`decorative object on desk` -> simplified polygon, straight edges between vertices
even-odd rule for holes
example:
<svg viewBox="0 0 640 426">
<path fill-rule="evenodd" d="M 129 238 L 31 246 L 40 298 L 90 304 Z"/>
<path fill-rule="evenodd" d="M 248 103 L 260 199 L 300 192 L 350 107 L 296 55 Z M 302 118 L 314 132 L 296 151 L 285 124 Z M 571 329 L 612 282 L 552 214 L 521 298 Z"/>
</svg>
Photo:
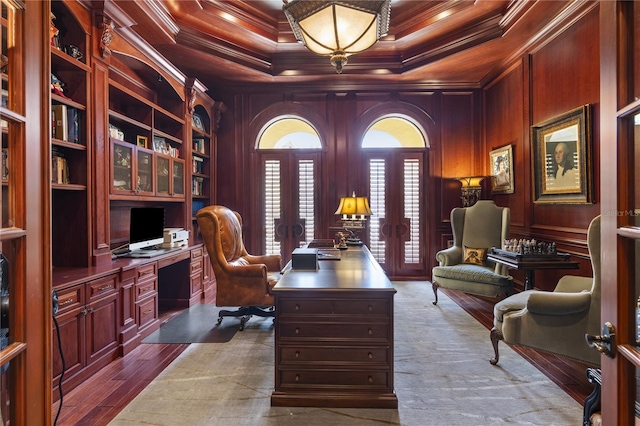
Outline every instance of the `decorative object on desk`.
<svg viewBox="0 0 640 426">
<path fill-rule="evenodd" d="M 357 197 L 354 191 L 351 197 L 342 197 L 338 208 L 334 214 L 342 215 L 343 228 L 351 234 L 346 241 L 347 245 L 361 245 L 363 244 L 359 237 L 355 234 L 355 230 L 364 230 L 366 217 L 372 215 L 371 209 L 370 209 L 367 197 Z"/>
<path fill-rule="evenodd" d="M 297 270 L 312 270 L 314 271 L 318 269 L 318 248 L 295 248 L 292 253 L 291 263 L 292 269 Z"/>
<path fill-rule="evenodd" d="M 136 142 L 137 146 L 145 148 L 148 148 L 148 138 L 145 136 L 138 135 L 136 138 Z"/>
<path fill-rule="evenodd" d="M 337 243 L 336 247 L 341 250 L 345 250 L 348 248 L 346 240 L 346 236 L 344 233 L 340 232 L 338 232 L 336 236 L 337 236 L 338 240 L 338 245 Z"/>
<path fill-rule="evenodd" d="M 539 203 L 574 204 L 585 204 L 593 202 L 592 191 L 591 125 L 591 107 L 587 104 L 561 115 L 535 125 L 531 127 L 532 154 L 534 175 L 534 202 Z"/>
<path fill-rule="evenodd" d="M 284 0 L 283 10 L 298 42 L 302 43 L 311 51 L 317 54 L 330 57 L 330 62 L 336 69 L 336 73 L 341 73 L 344 65 L 346 65 L 348 56 L 364 51 L 374 45 L 380 37 L 387 34 L 389 26 L 391 0 L 373 1 L 350 0 L 330 1 Z"/>
<path fill-rule="evenodd" d="M 472 177 L 461 177 L 455 179 L 461 182 L 461 199 L 463 203 L 463 207 L 471 207 L 480 199 L 481 195 L 481 183 L 485 176 L 476 176 Z"/>
<path fill-rule="evenodd" d="M 496 149 L 490 152 L 490 165 L 492 181 L 492 194 L 510 194 L 514 192 L 514 187 L 513 180 L 514 176 L 513 169 L 513 162 L 512 145 L 508 145 L 504 147 Z"/>
</svg>

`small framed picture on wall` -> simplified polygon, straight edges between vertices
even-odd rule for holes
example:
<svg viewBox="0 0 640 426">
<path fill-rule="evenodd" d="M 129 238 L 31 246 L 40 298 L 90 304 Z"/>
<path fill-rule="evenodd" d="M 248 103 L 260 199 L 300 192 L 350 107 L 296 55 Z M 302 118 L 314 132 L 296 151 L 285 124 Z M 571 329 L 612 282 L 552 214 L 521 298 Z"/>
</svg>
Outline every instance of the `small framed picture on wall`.
<svg viewBox="0 0 640 426">
<path fill-rule="evenodd" d="M 494 150 L 490 152 L 490 166 L 492 181 L 492 194 L 510 194 L 514 192 L 514 185 L 513 158 L 512 145 L 508 145 Z"/>
</svg>

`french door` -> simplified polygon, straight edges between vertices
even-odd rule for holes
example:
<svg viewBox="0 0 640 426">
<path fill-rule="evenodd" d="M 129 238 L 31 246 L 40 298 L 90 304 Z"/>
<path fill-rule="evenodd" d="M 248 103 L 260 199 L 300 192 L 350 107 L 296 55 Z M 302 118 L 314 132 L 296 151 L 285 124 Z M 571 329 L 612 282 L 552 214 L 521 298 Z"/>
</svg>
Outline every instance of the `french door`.
<svg viewBox="0 0 640 426">
<path fill-rule="evenodd" d="M 317 188 L 319 181 L 319 154 L 315 153 L 306 154 L 300 153 L 270 153 L 261 155 L 262 181 L 261 185 L 264 210 L 262 228 L 265 254 L 281 254 L 284 266 L 290 259 L 292 251 L 296 248 L 308 243 L 313 239 L 316 232 L 316 226 L 320 223 L 317 216 L 321 210 L 318 205 L 319 193 Z"/>
<path fill-rule="evenodd" d="M 424 177 L 425 151 L 393 151 L 365 152 L 365 181 L 368 185 L 370 207 L 373 214 L 369 219 L 369 231 L 368 240 L 370 251 L 390 278 L 426 277 L 426 235 L 424 191 Z"/>
<path fill-rule="evenodd" d="M 610 323 L 615 333 L 615 338 L 606 340 L 602 357 L 602 423 L 608 425 L 630 425 L 639 423 L 640 399 L 640 319 L 636 310 L 636 304 L 640 299 L 640 56 L 640 2 L 600 2 L 600 79 L 600 165 L 601 171 L 600 184 L 602 200 L 602 243 L 601 252 L 603 268 L 601 316 L 602 324 Z"/>
</svg>

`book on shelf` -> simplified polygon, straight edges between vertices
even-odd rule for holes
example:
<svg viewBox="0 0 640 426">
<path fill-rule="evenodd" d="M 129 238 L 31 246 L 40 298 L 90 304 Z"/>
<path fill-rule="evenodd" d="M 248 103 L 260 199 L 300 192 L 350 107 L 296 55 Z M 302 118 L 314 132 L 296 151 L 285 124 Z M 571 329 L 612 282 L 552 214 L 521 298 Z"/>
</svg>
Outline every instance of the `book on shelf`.
<svg viewBox="0 0 640 426">
<path fill-rule="evenodd" d="M 8 148 L 2 148 L 2 179 L 6 181 L 9 177 L 9 167 L 8 152 Z"/>
<path fill-rule="evenodd" d="M 55 104 L 51 106 L 52 122 L 52 137 L 64 141 L 68 140 L 67 109 L 66 105 L 59 104 Z"/>
<path fill-rule="evenodd" d="M 204 160 L 200 157 L 194 156 L 193 159 L 193 173 L 198 173 L 202 174 L 204 169 Z"/>
<path fill-rule="evenodd" d="M 69 172 L 68 163 L 66 159 L 63 155 L 56 150 L 53 150 L 51 159 L 52 163 L 51 168 L 51 179 L 52 183 L 63 184 L 68 184 L 70 180 L 69 179 Z"/>
<path fill-rule="evenodd" d="M 204 191 L 204 179 L 201 177 L 193 177 L 193 182 L 192 195 L 197 195 L 195 196 L 203 195 Z"/>
<path fill-rule="evenodd" d="M 52 132 L 52 137 L 61 140 L 81 144 L 80 125 L 80 115 L 78 109 L 76 108 L 61 104 L 54 104 L 51 108 Z"/>
<path fill-rule="evenodd" d="M 197 153 L 204 154 L 205 154 L 205 142 L 204 138 L 197 138 L 193 139 L 193 151 Z"/>
</svg>

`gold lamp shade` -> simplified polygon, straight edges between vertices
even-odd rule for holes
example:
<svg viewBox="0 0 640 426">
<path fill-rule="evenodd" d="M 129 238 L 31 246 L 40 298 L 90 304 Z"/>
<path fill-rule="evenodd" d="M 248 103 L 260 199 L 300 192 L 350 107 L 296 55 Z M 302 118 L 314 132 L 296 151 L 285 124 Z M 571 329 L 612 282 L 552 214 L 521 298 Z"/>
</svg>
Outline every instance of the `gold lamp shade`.
<svg viewBox="0 0 640 426">
<path fill-rule="evenodd" d="M 342 215 L 343 220 L 350 219 L 354 219 L 359 216 L 359 220 L 363 220 L 367 216 L 373 215 L 372 214 L 367 197 L 358 197 L 354 194 L 350 197 L 342 197 L 338 208 L 335 213 L 336 214 Z"/>
<path fill-rule="evenodd" d="M 320 55 L 331 56 L 330 63 L 336 67 L 336 72 L 341 73 L 343 66 L 347 64 L 347 56 L 361 52 L 369 48 L 377 42 L 379 38 L 387 33 L 389 26 L 390 6 L 391 0 L 339 0 L 333 1 L 311 0 L 284 0 L 283 10 L 290 24 L 296 39 L 306 45 L 309 50 Z"/>
</svg>

